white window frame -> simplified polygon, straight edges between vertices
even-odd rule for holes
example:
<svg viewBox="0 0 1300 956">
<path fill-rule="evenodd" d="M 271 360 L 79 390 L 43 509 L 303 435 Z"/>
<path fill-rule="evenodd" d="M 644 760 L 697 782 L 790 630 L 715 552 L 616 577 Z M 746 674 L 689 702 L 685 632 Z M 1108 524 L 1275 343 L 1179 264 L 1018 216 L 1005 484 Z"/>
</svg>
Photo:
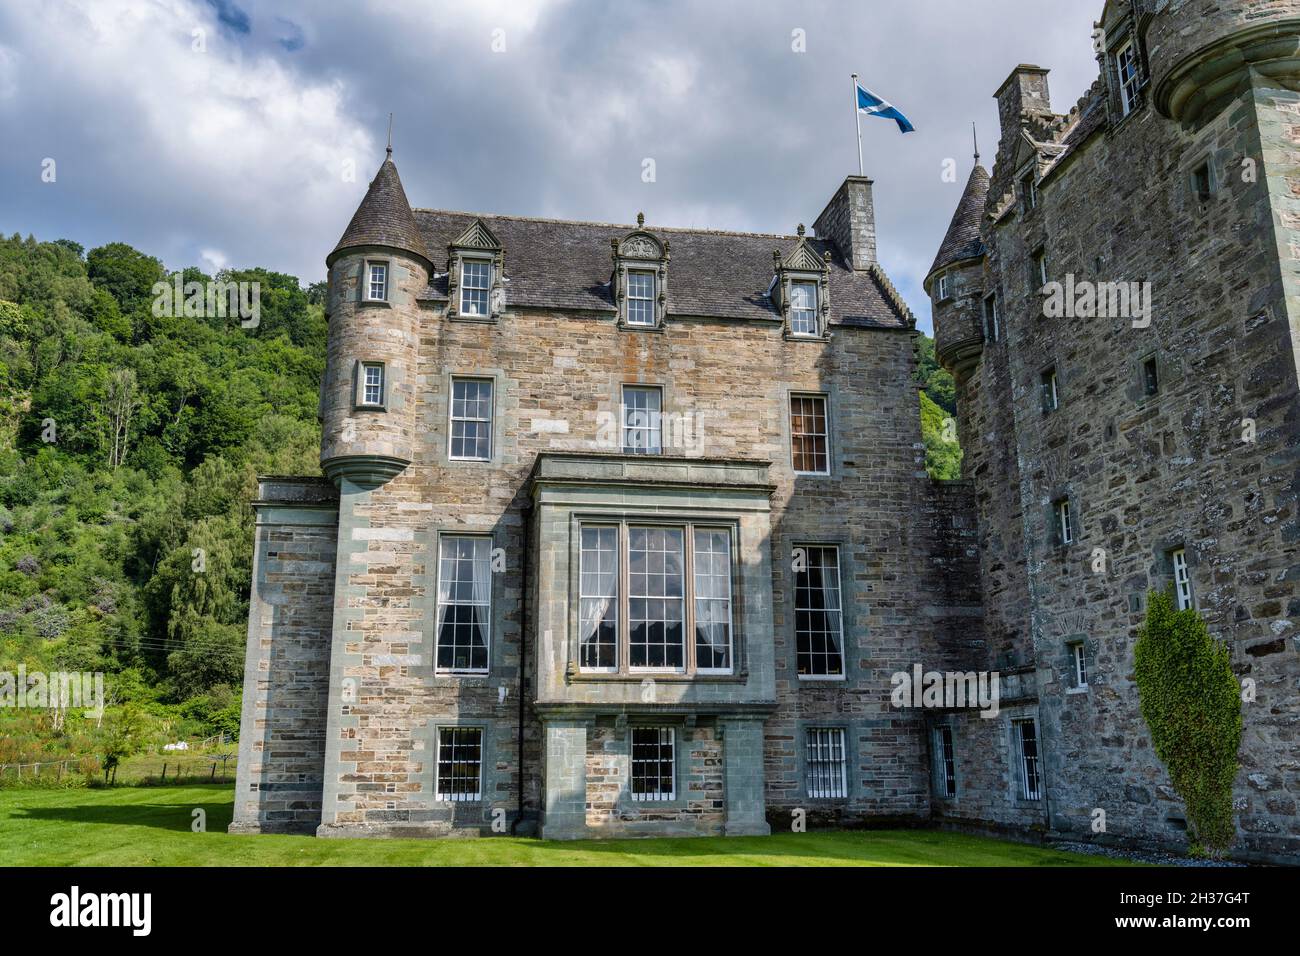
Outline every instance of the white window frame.
<svg viewBox="0 0 1300 956">
<path fill-rule="evenodd" d="M 937 297 L 939 301 L 943 301 L 949 298 L 950 291 L 949 286 L 949 278 L 947 274 L 943 274 L 938 277 Z"/>
<path fill-rule="evenodd" d="M 629 730 L 628 739 L 628 762 L 629 768 L 628 793 L 632 801 L 639 803 L 666 803 L 676 800 L 677 758 L 677 751 L 674 728 L 661 726 L 650 727 L 633 725 Z M 669 790 L 665 793 L 662 788 L 662 777 L 657 779 L 655 791 L 638 794 L 633 790 L 633 782 L 637 777 L 636 772 L 638 764 L 662 762 L 662 756 L 653 761 L 637 760 L 635 755 L 637 746 L 636 737 L 638 733 L 656 733 L 659 739 L 654 743 L 661 753 L 666 744 L 669 752 L 670 773 Z"/>
<path fill-rule="evenodd" d="M 829 635 L 835 638 L 839 660 L 839 673 L 800 673 L 799 668 L 800 662 L 798 621 L 799 607 L 798 572 L 794 570 L 793 551 L 791 557 L 791 608 L 793 612 L 795 671 L 799 681 L 847 681 L 847 669 L 844 633 L 844 601 L 842 565 L 839 545 L 830 544 L 795 544 L 794 550 L 803 549 L 805 568 L 809 567 L 809 552 L 814 549 L 833 553 L 835 561 L 834 587 L 838 605 L 835 616 L 836 630 Z M 827 655 L 810 650 L 809 655 L 814 657 Z M 823 589 L 826 584 L 823 564 Z M 822 613 L 832 613 L 825 608 L 821 608 Z"/>
<path fill-rule="evenodd" d="M 1042 755 L 1035 718 L 1018 718 L 1011 721 L 1013 732 L 1016 759 L 1019 767 L 1019 797 L 1024 800 L 1042 800 Z M 1033 729 L 1034 753 L 1033 757 L 1026 756 L 1024 742 L 1024 729 L 1027 725 Z M 1033 771 L 1031 784 L 1031 766 Z"/>
<path fill-rule="evenodd" d="M 438 534 L 437 571 L 435 606 L 434 661 L 435 673 L 449 675 L 481 675 L 490 673 L 492 664 L 493 638 L 492 606 L 493 602 L 493 573 L 491 568 L 492 536 L 484 534 L 462 533 Z M 469 540 L 486 543 L 488 552 L 487 563 L 487 579 L 488 597 L 486 602 L 464 602 L 457 600 L 443 601 L 442 590 L 444 570 L 444 549 L 449 541 Z M 440 662 L 441 639 L 444 614 L 443 609 L 461 606 L 484 608 L 485 619 L 483 629 L 485 649 L 485 666 L 481 668 L 470 667 L 460 668 L 455 666 L 443 667 Z M 452 643 L 453 649 L 458 645 Z"/>
<path fill-rule="evenodd" d="M 632 515 L 622 519 L 596 518 L 578 523 L 577 619 L 578 669 L 583 674 L 616 674 L 625 675 L 671 674 L 689 677 L 729 675 L 736 673 L 737 626 L 735 597 L 737 562 L 735 529 L 724 521 L 702 519 L 674 521 Z M 682 666 L 633 665 L 632 660 L 631 600 L 661 600 L 659 596 L 646 597 L 632 594 L 631 567 L 631 539 L 633 529 L 665 530 L 680 533 L 682 541 Z M 587 667 L 582 664 L 582 597 L 604 597 L 585 594 L 581 577 L 583 569 L 582 534 L 586 529 L 613 528 L 616 532 L 617 578 L 615 599 L 617 603 L 615 664 L 611 667 Z M 700 667 L 697 647 L 698 601 L 722 599 L 700 597 L 697 578 L 697 532 L 721 533 L 726 536 L 728 553 L 727 624 L 727 667 Z"/>
<path fill-rule="evenodd" d="M 819 316 L 819 291 L 817 282 L 805 279 L 792 280 L 790 287 L 791 299 L 790 330 L 793 336 L 816 338 L 820 336 L 821 330 Z M 797 307 L 797 290 L 807 289 L 810 297 L 810 305 L 805 308 Z M 811 329 L 798 327 L 804 316 L 811 325 Z"/>
<path fill-rule="evenodd" d="M 578 669 L 584 673 L 617 673 L 622 659 L 622 646 L 625 635 L 623 625 L 623 577 L 625 572 L 622 544 L 623 537 L 620 525 L 596 522 L 585 522 L 580 525 L 578 532 L 579 562 L 578 605 L 579 618 L 578 649 Z M 584 576 L 600 572 L 586 567 L 587 553 L 600 554 L 602 550 L 591 552 L 583 546 L 583 537 L 588 530 L 598 531 L 607 530 L 614 532 L 614 583 L 612 599 L 615 607 L 614 622 L 614 660 L 612 665 L 595 666 L 584 663 L 582 645 L 584 620 L 582 603 L 586 600 L 602 600 L 609 596 L 602 594 L 588 594 L 583 586 Z"/>
<path fill-rule="evenodd" d="M 1195 607 L 1195 601 L 1185 548 L 1175 548 L 1170 553 L 1170 561 L 1172 566 L 1175 589 L 1175 603 L 1178 610 L 1187 610 Z"/>
<path fill-rule="evenodd" d="M 484 752 L 486 748 L 486 733 L 483 727 L 475 725 L 449 725 L 437 726 L 436 731 L 434 766 L 435 777 L 434 786 L 434 799 L 439 802 L 464 803 L 481 802 L 483 789 Z M 450 746 L 455 747 L 454 738 L 459 734 L 476 732 L 478 736 L 478 760 L 465 762 L 477 765 L 476 787 L 473 793 L 458 793 L 454 791 L 444 794 L 441 789 L 444 778 L 442 772 L 443 734 L 447 733 L 452 739 Z M 448 763 L 456 764 L 453 760 Z"/>
<path fill-rule="evenodd" d="M 628 268 L 627 273 L 627 287 L 625 297 L 625 323 L 630 326 L 638 328 L 653 328 L 657 325 L 656 306 L 656 296 L 657 276 L 655 270 Z M 649 295 L 633 295 L 633 277 L 646 277 L 649 281 Z M 634 302 L 645 302 L 649 321 L 643 321 L 633 318 L 633 311 L 632 304 Z"/>
<path fill-rule="evenodd" d="M 790 437 L 791 455 L 791 466 L 796 476 L 829 476 L 831 472 L 831 462 L 832 454 L 830 434 L 831 430 L 830 403 L 827 393 L 791 392 L 787 406 Z M 825 460 L 825 470 L 800 471 L 796 465 L 798 458 L 795 448 L 795 414 L 793 403 L 797 400 L 810 400 L 821 403 L 824 432 L 800 432 L 796 434 L 813 439 L 822 438 L 824 446 Z"/>
<path fill-rule="evenodd" d="M 1069 643 L 1072 685 L 1074 689 L 1084 690 L 1089 686 L 1086 653 L 1086 644 L 1082 640 Z"/>
<path fill-rule="evenodd" d="M 1071 545 L 1074 541 L 1074 532 L 1073 517 L 1069 497 L 1058 500 L 1054 505 L 1054 511 L 1056 523 L 1057 539 L 1060 545 L 1065 546 Z"/>
<path fill-rule="evenodd" d="M 932 770 L 936 788 L 942 798 L 949 799 L 954 798 L 957 794 L 956 770 L 953 734 L 951 724 L 941 724 L 934 726 L 932 735 L 934 762 Z"/>
<path fill-rule="evenodd" d="M 1041 383 L 1041 389 L 1044 400 L 1043 404 L 1045 412 L 1054 412 L 1060 408 L 1057 368 L 1053 366 L 1043 372 Z"/>
<path fill-rule="evenodd" d="M 1137 48 L 1131 37 L 1118 47 L 1115 53 L 1115 68 L 1118 81 L 1121 104 L 1121 117 L 1128 117 L 1136 107 L 1140 83 L 1138 68 Z M 1126 77 L 1125 73 L 1126 65 L 1131 73 Z"/>
<path fill-rule="evenodd" d="M 388 262 L 367 260 L 366 265 L 365 300 L 374 302 L 381 301 L 388 301 L 389 265 Z M 381 275 L 378 281 L 380 295 L 375 295 L 376 280 L 375 275 L 377 269 Z"/>
<path fill-rule="evenodd" d="M 461 259 L 460 294 L 459 313 L 461 317 L 490 317 L 491 310 L 492 263 L 490 259 L 467 256 Z M 482 292 L 483 311 L 473 311 L 468 307 L 471 303 L 466 299 L 469 294 Z M 469 280 L 471 266 L 477 274 L 478 267 L 482 267 L 482 284 L 471 284 Z"/>
<path fill-rule="evenodd" d="M 622 454 L 652 455 L 661 455 L 663 451 L 662 426 L 663 418 L 663 388 L 659 386 L 636 384 L 623 384 L 621 391 L 620 403 L 621 439 Z M 628 402 L 629 391 L 656 395 L 657 409 L 648 409 L 633 408 Z M 633 426 L 629 422 L 629 412 L 637 413 L 645 411 L 651 416 L 649 424 Z M 646 434 L 647 442 L 644 448 L 638 449 L 629 443 L 629 437 L 634 431 Z"/>
<path fill-rule="evenodd" d="M 357 406 L 367 408 L 384 408 L 386 403 L 386 371 L 385 364 L 381 362 L 359 362 Z M 371 371 L 378 371 L 378 382 L 373 385 L 369 380 Z M 372 387 L 378 387 L 378 397 L 374 400 L 370 399 L 369 392 Z"/>
<path fill-rule="evenodd" d="M 448 418 L 447 449 L 448 459 L 452 461 L 491 462 L 494 452 L 495 430 L 495 404 L 496 392 L 494 379 L 480 376 L 465 376 L 455 375 L 451 377 L 448 395 Z M 486 419 L 455 415 L 456 391 L 457 383 L 467 383 L 488 384 L 491 392 L 489 406 Z M 485 457 L 461 455 L 453 454 L 456 422 L 487 423 L 487 453 Z"/>
<path fill-rule="evenodd" d="M 807 727 L 804 732 L 804 777 L 805 793 L 809 799 L 843 800 L 848 798 L 847 770 L 848 766 L 847 733 L 844 727 Z"/>
</svg>

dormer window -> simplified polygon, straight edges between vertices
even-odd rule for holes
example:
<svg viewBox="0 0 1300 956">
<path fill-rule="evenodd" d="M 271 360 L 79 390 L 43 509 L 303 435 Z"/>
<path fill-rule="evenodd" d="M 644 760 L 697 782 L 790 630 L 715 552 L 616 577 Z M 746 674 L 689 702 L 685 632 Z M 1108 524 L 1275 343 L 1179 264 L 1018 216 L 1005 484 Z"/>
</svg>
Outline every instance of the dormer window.
<svg viewBox="0 0 1300 956">
<path fill-rule="evenodd" d="M 627 307 L 626 320 L 629 325 L 651 327 L 655 325 L 654 295 L 655 289 L 655 277 L 653 272 L 642 270 L 629 270 L 627 277 Z"/>
<path fill-rule="evenodd" d="M 388 267 L 386 262 L 368 262 L 367 269 L 366 300 L 371 301 L 386 301 L 388 297 L 387 293 L 388 287 Z"/>
<path fill-rule="evenodd" d="M 476 321 L 495 321 L 502 313 L 505 306 L 505 251 L 496 237 L 481 220 L 477 219 L 448 246 L 448 314 L 449 318 Z"/>
<path fill-rule="evenodd" d="M 791 333 L 795 335 L 816 336 L 820 333 L 817 312 L 817 285 L 812 282 L 792 282 L 791 291 Z"/>
<path fill-rule="evenodd" d="M 489 296 L 491 285 L 491 263 L 487 260 L 467 259 L 462 260 L 460 312 L 466 316 L 480 316 L 485 317 L 489 315 Z"/>
<path fill-rule="evenodd" d="M 1021 177 L 1021 191 L 1024 213 L 1032 212 L 1038 206 L 1038 196 L 1035 171 L 1032 169 Z"/>
<path fill-rule="evenodd" d="M 773 250 L 774 275 L 769 295 L 785 321 L 785 338 L 822 339 L 826 337 L 829 308 L 828 295 L 828 281 L 830 269 L 830 250 L 825 250 L 820 256 L 804 233 L 804 226 L 800 224 L 797 230 L 797 242 L 788 254 L 782 255 L 780 250 Z"/>
<path fill-rule="evenodd" d="M 1139 101 L 1140 81 L 1138 70 L 1137 49 L 1134 41 L 1130 39 L 1120 46 L 1115 55 L 1115 66 L 1117 75 L 1121 109 L 1121 116 L 1128 116 L 1137 106 Z"/>
<path fill-rule="evenodd" d="M 639 228 L 620 239 L 611 239 L 613 267 L 611 287 L 617 309 L 619 327 L 643 330 L 661 330 L 666 316 L 668 289 L 669 242 Z M 637 221 L 638 227 L 644 226 L 644 215 L 638 212 Z"/>
</svg>

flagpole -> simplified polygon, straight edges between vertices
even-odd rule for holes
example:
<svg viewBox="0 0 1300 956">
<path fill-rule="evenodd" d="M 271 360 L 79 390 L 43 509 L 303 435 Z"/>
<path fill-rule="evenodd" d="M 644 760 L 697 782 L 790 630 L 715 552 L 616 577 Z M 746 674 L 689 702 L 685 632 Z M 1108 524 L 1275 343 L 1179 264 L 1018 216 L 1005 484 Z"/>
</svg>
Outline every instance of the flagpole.
<svg viewBox="0 0 1300 956">
<path fill-rule="evenodd" d="M 853 83 L 853 108 L 855 119 L 855 127 L 857 135 L 857 140 L 859 163 L 859 176 L 865 175 L 864 171 L 860 123 L 860 115 L 858 97 L 858 83 L 857 85 L 858 74 L 854 73 L 851 75 Z"/>
</svg>

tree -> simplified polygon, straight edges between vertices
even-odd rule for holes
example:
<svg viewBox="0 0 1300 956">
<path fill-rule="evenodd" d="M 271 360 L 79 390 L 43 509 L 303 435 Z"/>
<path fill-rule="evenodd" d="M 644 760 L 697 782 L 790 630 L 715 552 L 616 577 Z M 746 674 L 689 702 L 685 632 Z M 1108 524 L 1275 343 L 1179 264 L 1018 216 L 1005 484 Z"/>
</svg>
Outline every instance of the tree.
<svg viewBox="0 0 1300 956">
<path fill-rule="evenodd" d="M 1243 725 L 1238 682 L 1232 671 L 1228 646 L 1212 638 L 1196 609 L 1176 610 L 1170 592 L 1150 592 L 1146 622 L 1141 626 L 1134 651 L 1136 683 L 1139 691 L 1142 715 L 1150 730 L 1155 752 L 1168 770 L 1173 787 L 1184 800 L 1188 816 L 1191 855 L 1221 857 L 1235 839 L 1232 792 Z"/>
<path fill-rule="evenodd" d="M 921 407 L 922 435 L 926 453 L 926 470 L 931 477 L 940 480 L 954 480 L 961 477 L 962 451 L 956 437 L 955 423 L 951 415 L 931 400 L 928 394 L 922 390 L 919 394 Z"/>
<path fill-rule="evenodd" d="M 104 416 L 109 430 L 109 467 L 116 472 L 126 457 L 132 419 L 140 404 L 137 392 L 135 372 L 128 368 L 117 368 L 109 374 Z"/>
</svg>

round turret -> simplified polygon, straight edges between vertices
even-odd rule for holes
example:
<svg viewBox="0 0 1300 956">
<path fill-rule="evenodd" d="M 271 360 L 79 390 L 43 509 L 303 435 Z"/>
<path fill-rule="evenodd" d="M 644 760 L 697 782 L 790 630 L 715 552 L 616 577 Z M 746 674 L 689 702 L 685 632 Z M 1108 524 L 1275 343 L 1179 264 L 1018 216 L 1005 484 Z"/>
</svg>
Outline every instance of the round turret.
<svg viewBox="0 0 1300 956">
<path fill-rule="evenodd" d="M 1139 24 L 1147 54 L 1155 104 L 1162 114 L 1181 122 L 1194 122 L 1221 97 L 1234 95 L 1253 69 L 1291 89 L 1300 81 L 1300 0 L 1144 0 L 1139 5 Z"/>
<path fill-rule="evenodd" d="M 416 426 L 415 413 L 419 323 L 418 295 L 426 288 L 433 268 L 390 156 L 380 168 L 345 233 L 327 259 L 329 326 L 326 369 L 321 394 L 322 443 L 321 463 L 324 473 L 340 486 L 344 480 L 362 488 L 374 488 L 401 472 L 414 458 Z"/>
<path fill-rule="evenodd" d="M 931 298 L 935 337 L 936 359 L 961 380 L 979 360 L 984 342 L 983 316 L 984 302 L 983 259 L 985 250 L 980 231 L 990 180 L 988 172 L 977 163 L 972 172 L 938 254 L 924 282 L 924 287 Z"/>
</svg>

